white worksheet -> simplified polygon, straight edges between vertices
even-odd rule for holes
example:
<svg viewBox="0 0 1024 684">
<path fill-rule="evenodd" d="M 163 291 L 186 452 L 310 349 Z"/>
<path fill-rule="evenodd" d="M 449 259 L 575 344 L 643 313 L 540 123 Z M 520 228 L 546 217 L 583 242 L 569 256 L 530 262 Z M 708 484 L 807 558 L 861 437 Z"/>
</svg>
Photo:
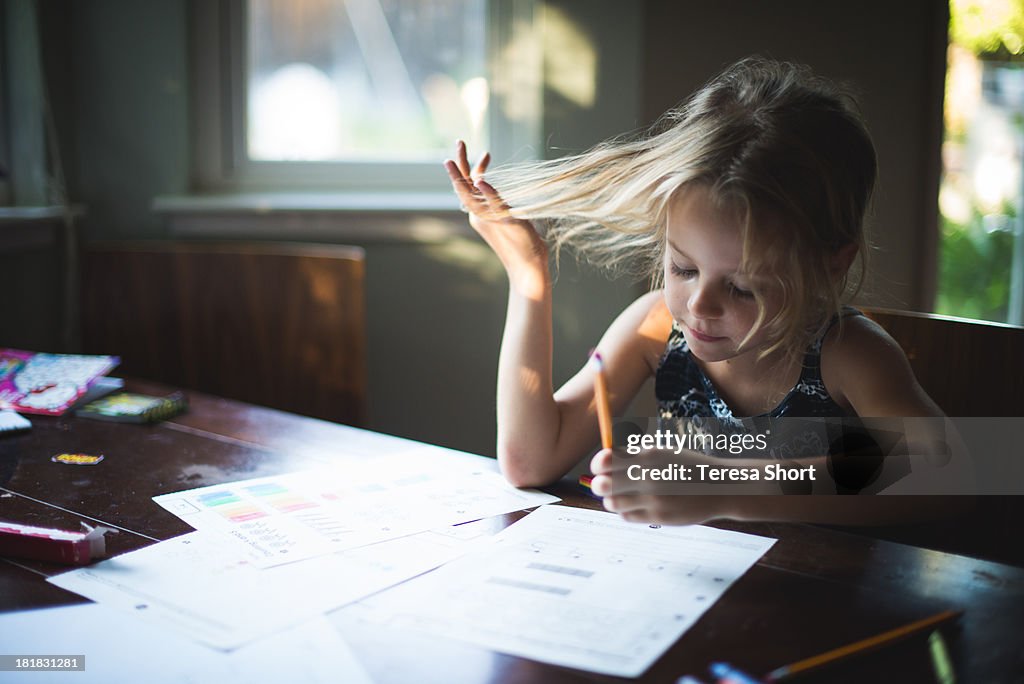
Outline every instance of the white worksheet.
<svg viewBox="0 0 1024 684">
<path fill-rule="evenodd" d="M 21 682 L 37 684 L 145 682 L 149 684 L 199 684 L 209 682 L 282 682 L 371 684 L 370 677 L 340 635 L 325 618 L 319 617 L 229 653 L 208 648 L 122 612 L 96 603 L 74 606 L 0 614 L 3 653 L 30 656 L 84 656 L 84 671 L 52 672 L 40 671 L 0 672 L 0 682 Z"/>
<path fill-rule="evenodd" d="M 546 506 L 518 521 L 485 544 L 433 572 L 335 613 L 332 620 L 361 620 L 424 631 L 434 635 L 466 641 L 496 651 L 554 664 L 617 676 L 638 677 L 695 622 L 720 596 L 774 544 L 773 539 L 701 526 L 662 527 L 626 522 L 614 514 L 559 506 Z"/>
<path fill-rule="evenodd" d="M 252 479 L 157 496 L 154 501 L 196 529 L 225 533 L 247 544 L 256 555 L 252 562 L 264 568 L 433 529 L 559 501 L 556 497 L 537 491 L 516 489 L 503 480 L 492 460 L 474 456 L 463 459 L 443 457 L 448 450 L 426 447 L 406 458 L 385 464 L 378 461 L 365 468 L 334 468 Z"/>
<path fill-rule="evenodd" d="M 410 536 L 356 549 L 265 569 L 251 562 L 254 557 L 245 545 L 213 532 L 203 531 L 191 533 L 48 579 L 53 584 L 180 634 L 215 648 L 232 649 L 364 597 L 429 570 L 461 554 L 473 540 L 464 540 L 457 527 Z"/>
</svg>

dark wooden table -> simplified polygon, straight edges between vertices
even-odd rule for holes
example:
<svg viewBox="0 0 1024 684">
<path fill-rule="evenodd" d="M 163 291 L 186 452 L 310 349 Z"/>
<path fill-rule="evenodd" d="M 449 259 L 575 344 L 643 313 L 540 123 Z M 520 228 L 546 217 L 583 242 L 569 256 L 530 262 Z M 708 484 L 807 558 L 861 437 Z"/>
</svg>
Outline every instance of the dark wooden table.
<svg viewBox="0 0 1024 684">
<path fill-rule="evenodd" d="M 943 631 L 960 682 L 1024 682 L 1024 569 L 882 541 L 808 525 L 722 523 L 722 527 L 778 538 L 777 544 L 716 603 L 641 679 L 653 682 L 672 682 L 683 673 L 703 673 L 709 661 L 724 660 L 758 673 L 953 607 L 966 610 L 958 625 Z M 31 432 L 0 439 L 0 519 L 32 525 L 77 527 L 82 519 L 119 528 L 122 533 L 108 537 L 111 553 L 119 554 L 188 532 L 188 525 L 150 501 L 154 495 L 225 482 L 304 469 L 329 463 L 337 451 L 370 453 L 393 438 L 201 394 L 192 394 L 190 413 L 154 426 L 127 425 L 73 418 L 34 418 Z M 562 682 L 610 680 L 598 675 L 545 665 L 430 636 L 365 626 L 343 634 L 376 680 L 388 682 Z M 810 682 L 936 682 L 923 636 L 799 680 Z M 72 604 L 85 600 L 43 580 L 68 568 L 40 562 L 6 559 L 0 562 L 0 612 Z M 95 467 L 77 467 L 51 463 L 50 456 L 61 452 L 102 453 L 106 459 Z M 599 504 L 568 483 L 551 488 L 569 505 L 597 508 Z M 504 528 L 522 513 L 477 523 Z M 157 394 L 170 390 L 145 383 L 131 383 L 130 388 Z"/>
</svg>

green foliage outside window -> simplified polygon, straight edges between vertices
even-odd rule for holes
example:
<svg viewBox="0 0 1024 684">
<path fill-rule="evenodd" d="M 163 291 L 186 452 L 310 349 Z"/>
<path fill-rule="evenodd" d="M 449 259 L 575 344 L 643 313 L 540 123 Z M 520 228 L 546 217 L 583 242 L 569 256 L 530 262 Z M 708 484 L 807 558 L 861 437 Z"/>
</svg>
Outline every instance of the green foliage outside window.
<svg viewBox="0 0 1024 684">
<path fill-rule="evenodd" d="M 959 221 L 950 216 L 942 215 L 938 290 L 935 305 L 936 312 L 955 316 L 1000 321 L 1007 321 L 1014 240 L 1013 231 L 1019 198 L 1004 201 L 1000 208 L 982 207 L 982 202 L 967 190 L 971 184 L 966 177 L 951 178 L 966 169 L 947 169 L 945 184 L 965 196 L 970 205 L 969 216 Z M 1024 0 L 950 0 L 950 34 L 951 53 L 957 48 L 968 51 L 978 60 L 980 75 L 982 62 L 1024 62 Z M 947 82 L 945 145 L 963 150 L 967 148 L 970 132 L 963 118 L 955 110 L 958 105 L 953 87 Z M 1019 115 L 1011 118 L 1018 136 L 1024 135 Z M 978 81 L 976 90 L 980 95 L 981 85 Z"/>
<path fill-rule="evenodd" d="M 1005 59 L 1024 54 L 1024 0 L 951 0 L 949 34 L 951 43 L 965 47 L 976 55 L 983 55 L 998 59 Z"/>
<path fill-rule="evenodd" d="M 942 244 L 939 268 L 940 286 L 935 305 L 936 312 L 948 315 L 985 320 L 1005 321 L 1007 317 L 1013 236 L 1009 231 L 989 233 L 980 228 L 982 221 L 980 214 L 975 214 L 972 225 L 961 225 L 943 216 L 942 221 Z"/>
</svg>

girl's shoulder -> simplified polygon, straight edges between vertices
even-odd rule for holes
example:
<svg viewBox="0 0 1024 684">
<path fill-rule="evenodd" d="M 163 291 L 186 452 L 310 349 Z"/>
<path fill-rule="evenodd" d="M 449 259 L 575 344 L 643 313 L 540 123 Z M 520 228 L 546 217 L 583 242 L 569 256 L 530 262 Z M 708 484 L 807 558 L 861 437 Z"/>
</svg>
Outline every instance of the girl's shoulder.
<svg viewBox="0 0 1024 684">
<path fill-rule="evenodd" d="M 645 331 L 662 335 L 666 340 L 674 322 L 665 302 L 663 289 L 657 289 L 640 296 L 633 304 L 638 310 L 644 312 L 643 327 Z"/>
<path fill-rule="evenodd" d="M 821 375 L 827 389 L 837 403 L 853 409 L 860 416 L 888 416 L 941 415 L 941 412 L 919 386 L 903 349 L 882 327 L 865 315 L 844 316 L 840 323 L 832 327 L 824 337 L 821 352 Z"/>
<path fill-rule="evenodd" d="M 850 309 L 840 314 L 839 320 L 834 323 L 822 338 L 822 364 L 826 363 L 826 357 L 831 365 L 839 364 L 840 369 L 871 359 L 874 354 L 878 353 L 887 358 L 894 355 L 906 359 L 901 347 L 883 328 L 868 317 Z"/>
<path fill-rule="evenodd" d="M 636 301 L 639 307 L 647 311 L 640 332 L 645 338 L 650 340 L 654 347 L 659 350 L 659 355 L 664 348 L 675 322 L 665 302 L 663 289 L 658 289 L 644 295 Z"/>
<path fill-rule="evenodd" d="M 613 324 L 612 329 L 618 329 L 623 337 L 621 341 L 642 355 L 652 372 L 656 367 L 665 349 L 673 323 L 672 317 L 665 303 L 662 289 L 658 289 L 640 296 L 623 311 Z"/>
</svg>

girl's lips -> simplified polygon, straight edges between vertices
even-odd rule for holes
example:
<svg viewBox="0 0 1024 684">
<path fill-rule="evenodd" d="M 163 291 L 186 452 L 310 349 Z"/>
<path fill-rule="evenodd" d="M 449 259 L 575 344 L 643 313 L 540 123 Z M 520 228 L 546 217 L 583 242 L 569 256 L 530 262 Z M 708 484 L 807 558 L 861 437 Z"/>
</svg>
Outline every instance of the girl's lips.
<svg viewBox="0 0 1024 684">
<path fill-rule="evenodd" d="M 686 326 L 690 333 L 697 339 L 704 342 L 713 342 L 720 341 L 726 339 L 725 337 L 719 337 L 708 335 L 692 328 L 691 326 Z"/>
</svg>

